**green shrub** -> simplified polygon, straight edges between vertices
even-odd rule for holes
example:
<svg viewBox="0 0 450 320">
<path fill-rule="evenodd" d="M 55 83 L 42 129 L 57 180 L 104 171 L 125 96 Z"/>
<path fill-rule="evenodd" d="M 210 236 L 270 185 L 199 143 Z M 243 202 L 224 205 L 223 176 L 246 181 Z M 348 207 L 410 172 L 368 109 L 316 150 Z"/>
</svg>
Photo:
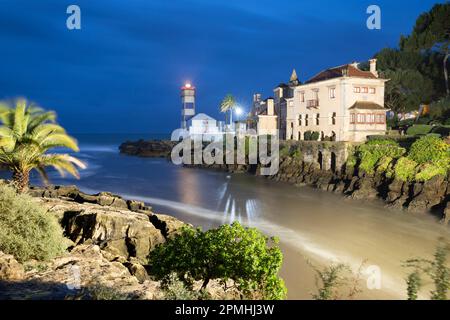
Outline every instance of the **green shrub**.
<svg viewBox="0 0 450 320">
<path fill-rule="evenodd" d="M 312 132 L 310 131 L 306 131 L 304 134 L 304 139 L 305 141 L 309 141 L 311 140 L 311 136 Z"/>
<path fill-rule="evenodd" d="M 304 140 L 309 141 L 318 141 L 320 136 L 320 133 L 316 131 L 306 131 L 304 134 Z"/>
<path fill-rule="evenodd" d="M 282 158 L 288 157 L 290 154 L 290 147 L 288 146 L 283 146 L 279 151 L 279 157 Z"/>
<path fill-rule="evenodd" d="M 165 243 L 157 246 L 149 255 L 150 270 L 156 279 L 163 279 L 172 273 L 176 274 L 179 279 L 183 279 L 189 285 L 196 281 L 203 281 L 203 290 L 212 279 L 233 280 L 242 297 L 252 297 L 257 296 L 264 299 L 284 299 L 286 295 L 286 289 L 283 281 L 278 275 L 283 259 L 282 253 L 277 245 L 278 241 L 273 238 L 268 238 L 255 228 L 245 228 L 237 222 L 230 225 L 226 225 L 204 232 L 199 229 L 184 227 L 179 234 Z"/>
<path fill-rule="evenodd" d="M 446 142 L 441 139 L 437 137 L 428 135 L 421 138 L 413 143 L 408 154 L 408 157 L 418 163 L 421 164 L 428 162 L 433 162 L 448 158 L 450 157 L 450 146 Z"/>
<path fill-rule="evenodd" d="M 434 163 L 426 163 L 420 166 L 418 172 L 415 177 L 416 182 L 417 181 L 425 181 L 429 180 L 435 176 L 439 175 L 446 176 L 449 169 L 450 168 L 449 161 L 441 160 Z"/>
<path fill-rule="evenodd" d="M 430 125 L 421 124 L 417 124 L 410 127 L 406 130 L 407 135 L 425 135 L 431 132 L 431 131 L 433 127 Z"/>
<path fill-rule="evenodd" d="M 376 172 L 379 173 L 388 173 L 391 169 L 392 171 L 393 163 L 393 158 L 389 156 L 382 156 L 384 157 L 380 158 L 376 165 Z"/>
<path fill-rule="evenodd" d="M 48 260 L 62 253 L 66 248 L 67 241 L 63 236 L 63 232 L 55 217 L 48 213 L 27 195 L 19 194 L 12 188 L 4 185 L 0 185 L 0 250 L 8 254 L 14 255 L 17 260 L 21 262 L 33 259 L 40 260 Z"/>
<path fill-rule="evenodd" d="M 396 141 L 390 140 L 371 140 L 362 145 L 358 147 L 356 155 L 360 160 L 360 169 L 361 169 L 368 173 L 374 173 L 376 164 L 384 157 L 389 157 L 393 159 L 397 158 L 403 155 L 406 151 L 405 149 L 400 147 Z"/>
<path fill-rule="evenodd" d="M 162 283 L 162 288 L 164 292 L 164 298 L 167 300 L 205 300 L 210 299 L 209 295 L 206 291 L 202 291 L 198 292 L 189 287 L 182 281 L 178 277 L 175 273 L 171 273 Z"/>
<path fill-rule="evenodd" d="M 311 140 L 314 141 L 315 141 L 319 140 L 320 134 L 319 132 L 315 131 L 313 132 L 312 132 L 311 136 Z"/>
<path fill-rule="evenodd" d="M 415 177 L 417 165 L 418 165 L 415 161 L 410 159 L 406 157 L 402 157 L 396 161 L 398 162 L 396 163 L 394 168 L 395 176 L 396 178 L 402 181 L 413 181 Z"/>
</svg>

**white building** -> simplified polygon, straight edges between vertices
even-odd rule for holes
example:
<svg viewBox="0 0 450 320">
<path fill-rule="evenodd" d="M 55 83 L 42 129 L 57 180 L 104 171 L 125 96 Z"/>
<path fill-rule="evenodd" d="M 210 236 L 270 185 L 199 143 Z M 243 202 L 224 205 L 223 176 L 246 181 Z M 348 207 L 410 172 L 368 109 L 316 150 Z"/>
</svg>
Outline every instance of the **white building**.
<svg viewBox="0 0 450 320">
<path fill-rule="evenodd" d="M 203 113 L 200 113 L 191 118 L 187 123 L 189 136 L 193 139 L 197 139 L 205 141 L 215 141 L 223 139 L 223 132 L 221 129 L 222 124 L 211 117 Z"/>
<path fill-rule="evenodd" d="M 383 135 L 386 131 L 386 114 L 388 110 L 384 108 L 384 96 L 386 79 L 379 78 L 376 68 L 376 59 L 371 59 L 370 64 L 370 71 L 364 71 L 359 69 L 356 63 L 344 65 L 324 70 L 303 84 L 298 81 L 295 71 L 291 77 L 289 84 L 282 84 L 275 89 L 275 110 L 279 116 L 278 127 L 285 133 L 280 135 L 288 140 L 304 140 L 312 132 L 319 132 L 319 140 L 346 141 L 365 141 L 368 135 Z"/>
</svg>

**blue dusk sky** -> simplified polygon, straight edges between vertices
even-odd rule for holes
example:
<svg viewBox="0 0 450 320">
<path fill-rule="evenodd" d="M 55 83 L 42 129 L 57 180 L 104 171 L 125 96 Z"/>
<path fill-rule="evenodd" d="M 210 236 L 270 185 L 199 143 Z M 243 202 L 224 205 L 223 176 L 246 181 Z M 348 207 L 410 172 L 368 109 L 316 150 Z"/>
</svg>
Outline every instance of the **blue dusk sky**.
<svg viewBox="0 0 450 320">
<path fill-rule="evenodd" d="M 355 61 L 366 61 L 383 47 L 396 47 L 401 34 L 409 34 L 418 14 L 430 9 L 437 1 L 419 0 L 340 1 L 322 0 L 307 1 L 297 0 L 126 0 L 0 0 L 0 99 L 24 96 L 46 108 L 57 111 L 60 123 L 72 133 L 167 133 L 180 125 L 180 106 L 179 88 L 186 81 L 191 81 L 197 88 L 197 111 L 222 119 L 217 107 L 225 94 L 232 93 L 249 111 L 252 93 L 259 92 L 269 97 L 278 83 L 287 81 L 294 67 L 302 81 L 326 68 Z M 381 7 L 382 30 L 369 30 L 366 26 L 366 8 L 373 3 Z M 81 30 L 68 30 L 66 26 L 66 8 L 74 3 L 81 8 Z"/>
</svg>

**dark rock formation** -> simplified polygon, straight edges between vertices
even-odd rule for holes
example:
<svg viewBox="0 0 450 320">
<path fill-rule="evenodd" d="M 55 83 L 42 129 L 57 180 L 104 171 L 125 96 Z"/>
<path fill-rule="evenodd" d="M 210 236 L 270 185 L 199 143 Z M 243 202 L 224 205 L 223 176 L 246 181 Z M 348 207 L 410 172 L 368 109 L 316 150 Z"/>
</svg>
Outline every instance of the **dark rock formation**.
<svg viewBox="0 0 450 320">
<path fill-rule="evenodd" d="M 151 140 L 147 141 L 143 140 L 133 142 L 129 141 L 122 143 L 119 147 L 120 153 L 136 156 L 145 157 L 169 157 L 172 149 L 175 146 L 176 142 L 165 140 Z"/>
</svg>

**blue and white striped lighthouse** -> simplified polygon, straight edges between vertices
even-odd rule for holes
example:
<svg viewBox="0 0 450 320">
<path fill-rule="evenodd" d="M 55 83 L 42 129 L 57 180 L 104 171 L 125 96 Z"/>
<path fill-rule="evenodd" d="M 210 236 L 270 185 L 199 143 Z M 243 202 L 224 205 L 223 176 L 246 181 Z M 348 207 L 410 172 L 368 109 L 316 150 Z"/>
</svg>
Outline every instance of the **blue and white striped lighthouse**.
<svg viewBox="0 0 450 320">
<path fill-rule="evenodd" d="M 185 85 L 181 87 L 181 93 L 182 107 L 181 114 L 182 118 L 181 123 L 181 128 L 183 129 L 187 129 L 187 123 L 195 114 L 195 87 L 190 84 L 191 83 L 186 83 Z"/>
</svg>

